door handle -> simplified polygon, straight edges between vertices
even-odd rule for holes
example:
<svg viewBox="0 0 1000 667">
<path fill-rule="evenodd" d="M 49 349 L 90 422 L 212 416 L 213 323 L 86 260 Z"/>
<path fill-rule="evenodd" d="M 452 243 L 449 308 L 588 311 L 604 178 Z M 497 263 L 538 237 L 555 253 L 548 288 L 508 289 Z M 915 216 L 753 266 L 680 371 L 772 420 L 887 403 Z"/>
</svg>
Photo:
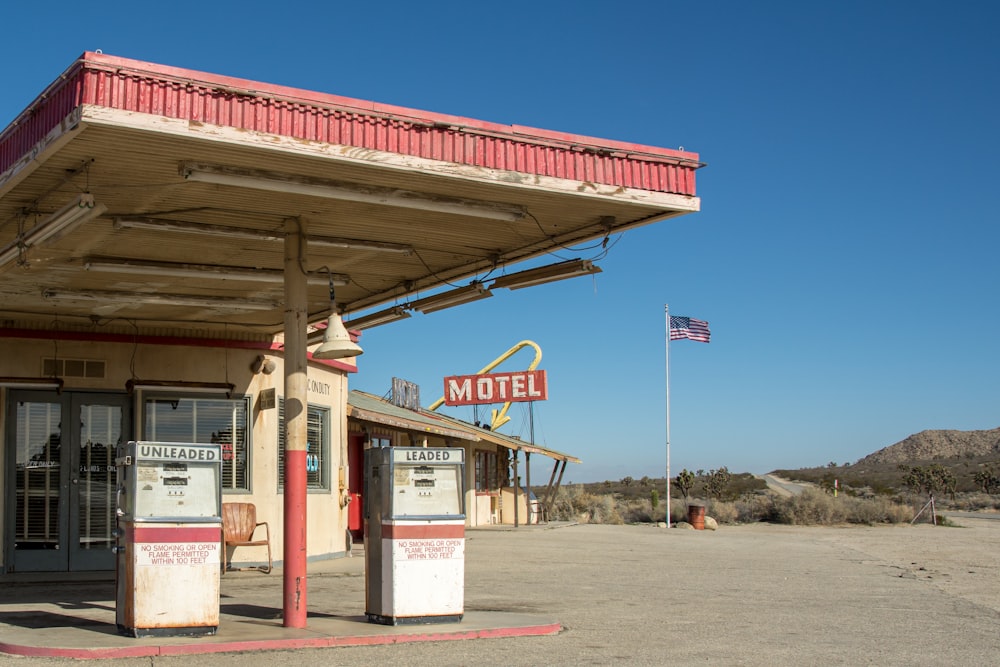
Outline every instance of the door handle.
<svg viewBox="0 0 1000 667">
<path fill-rule="evenodd" d="M 121 506 L 121 497 L 125 492 L 124 486 L 120 486 L 116 488 L 115 505 L 115 513 L 117 517 L 122 517 L 125 513 Z"/>
</svg>

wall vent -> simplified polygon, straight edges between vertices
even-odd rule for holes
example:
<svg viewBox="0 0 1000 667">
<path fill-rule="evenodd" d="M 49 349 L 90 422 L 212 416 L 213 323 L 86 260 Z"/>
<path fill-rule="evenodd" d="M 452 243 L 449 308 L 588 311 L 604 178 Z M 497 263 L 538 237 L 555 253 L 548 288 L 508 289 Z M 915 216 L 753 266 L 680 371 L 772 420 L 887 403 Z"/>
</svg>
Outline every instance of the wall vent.
<svg viewBox="0 0 1000 667">
<path fill-rule="evenodd" d="M 42 360 L 43 365 L 42 375 L 47 377 L 104 379 L 106 375 L 106 362 L 101 360 L 66 359 L 47 358 Z"/>
</svg>

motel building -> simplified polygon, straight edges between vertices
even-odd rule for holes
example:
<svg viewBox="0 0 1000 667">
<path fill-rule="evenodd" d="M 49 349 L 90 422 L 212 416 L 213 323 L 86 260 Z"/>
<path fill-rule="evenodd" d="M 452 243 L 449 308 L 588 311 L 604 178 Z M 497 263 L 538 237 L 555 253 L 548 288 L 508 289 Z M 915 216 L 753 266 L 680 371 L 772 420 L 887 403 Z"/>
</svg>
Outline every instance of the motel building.
<svg viewBox="0 0 1000 667">
<path fill-rule="evenodd" d="M 363 448 L 389 445 L 461 447 L 465 450 L 467 525 L 539 521 L 544 510 L 526 501 L 529 485 L 540 504 L 573 457 L 414 406 L 349 390 L 350 377 L 363 370 L 363 330 L 515 289 L 601 270 L 585 258 L 539 265 L 548 251 L 602 238 L 699 210 L 694 183 L 698 154 L 420 111 L 88 52 L 39 87 L 39 96 L 0 133 L 0 579 L 30 573 L 54 580 L 69 572 L 113 570 L 117 491 L 115 447 L 130 440 L 221 445 L 221 502 L 254 502 L 258 521 L 269 522 L 272 550 L 287 579 L 304 576 L 306 561 L 344 556 L 360 536 Z M 286 625 L 304 624 L 304 612 L 286 608 Z M 259 563 L 264 553 L 243 547 L 238 556 Z"/>
<path fill-rule="evenodd" d="M 408 403 L 405 397 L 396 391 L 389 400 L 359 391 L 351 391 L 348 400 L 348 459 L 352 476 L 348 484 L 353 503 L 349 507 L 349 529 L 355 542 L 363 536 L 360 491 L 363 487 L 362 468 L 356 463 L 362 460 L 364 448 L 389 446 L 440 447 L 459 447 L 464 450 L 466 527 L 496 525 L 525 525 L 542 523 L 548 519 L 545 510 L 561 484 L 567 463 L 580 463 L 579 458 L 488 429 L 488 425 L 476 425 Z M 551 461 L 551 467 L 537 459 L 539 455 Z"/>
</svg>

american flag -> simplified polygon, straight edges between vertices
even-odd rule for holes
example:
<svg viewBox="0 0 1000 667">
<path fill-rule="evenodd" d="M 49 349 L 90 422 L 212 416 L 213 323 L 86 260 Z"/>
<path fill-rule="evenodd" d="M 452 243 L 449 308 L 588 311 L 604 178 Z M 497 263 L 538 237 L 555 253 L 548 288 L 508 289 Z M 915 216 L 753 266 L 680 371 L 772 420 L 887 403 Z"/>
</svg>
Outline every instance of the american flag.
<svg viewBox="0 0 1000 667">
<path fill-rule="evenodd" d="M 688 317 L 678 316 L 670 316 L 670 340 L 687 339 L 702 342 L 709 343 L 710 335 L 709 327 L 707 322 Z"/>
</svg>

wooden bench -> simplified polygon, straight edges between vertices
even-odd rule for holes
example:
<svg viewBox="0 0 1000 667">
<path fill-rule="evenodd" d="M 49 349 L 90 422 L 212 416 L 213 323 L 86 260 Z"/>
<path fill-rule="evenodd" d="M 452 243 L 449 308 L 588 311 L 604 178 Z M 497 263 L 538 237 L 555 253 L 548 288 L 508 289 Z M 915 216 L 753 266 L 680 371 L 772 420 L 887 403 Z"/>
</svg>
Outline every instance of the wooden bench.
<svg viewBox="0 0 1000 667">
<path fill-rule="evenodd" d="M 265 573 L 270 573 L 272 569 L 272 561 L 269 531 L 269 525 L 265 522 L 256 522 L 256 506 L 252 503 L 223 503 L 222 507 L 224 542 L 224 546 L 226 551 L 224 572 L 228 570 L 246 570 L 255 569 Z M 267 567 L 261 566 L 243 568 L 233 568 L 228 548 L 244 547 L 248 546 L 265 546 L 267 550 Z M 264 529 L 264 539 L 254 539 L 254 535 L 262 525 Z"/>
</svg>

